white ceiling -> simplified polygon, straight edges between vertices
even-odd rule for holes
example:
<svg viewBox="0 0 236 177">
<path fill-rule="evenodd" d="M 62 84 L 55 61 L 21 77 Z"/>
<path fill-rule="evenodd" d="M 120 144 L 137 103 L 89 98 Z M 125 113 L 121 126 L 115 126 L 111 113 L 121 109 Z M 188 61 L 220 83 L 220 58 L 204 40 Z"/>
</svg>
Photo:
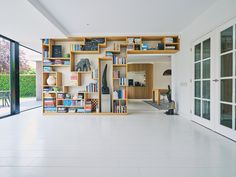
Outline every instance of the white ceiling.
<svg viewBox="0 0 236 177">
<path fill-rule="evenodd" d="M 185 28 L 197 17 L 203 12 L 207 10 L 216 0 L 138 0 L 0 0 L 1 7 L 0 14 L 1 18 L 0 29 L 0 34 L 1 34 L 20 42 L 22 44 L 40 51 L 41 46 L 40 39 L 47 37 L 65 37 L 65 35 L 137 35 L 141 34 L 146 35 L 150 35 L 154 34 L 158 35 L 165 34 L 177 34 Z"/>
<path fill-rule="evenodd" d="M 31 1 L 39 1 L 60 23 L 67 30 L 70 35 L 117 35 L 150 34 L 176 34 L 181 31 L 203 12 L 209 8 L 216 0 L 59 0 L 28 0 Z"/>
<path fill-rule="evenodd" d="M 22 44 L 39 51 L 41 51 L 41 43 L 40 39 L 47 37 L 60 36 L 64 36 L 62 32 L 59 30 L 50 22 L 38 11 L 26 0 L 0 0 L 0 7 L 1 5 L 0 14 L 1 19 L 0 22 L 0 34 L 1 34 L 19 42 Z"/>
</svg>

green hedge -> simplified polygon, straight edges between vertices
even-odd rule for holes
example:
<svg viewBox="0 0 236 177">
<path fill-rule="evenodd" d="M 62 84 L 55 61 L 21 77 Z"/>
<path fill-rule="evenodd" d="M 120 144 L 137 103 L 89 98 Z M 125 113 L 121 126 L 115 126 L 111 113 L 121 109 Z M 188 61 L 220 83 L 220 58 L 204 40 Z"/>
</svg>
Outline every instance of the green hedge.
<svg viewBox="0 0 236 177">
<path fill-rule="evenodd" d="M 35 74 L 29 75 L 31 74 L 20 74 L 20 97 L 35 97 L 36 95 L 36 78 Z M 0 90 L 10 90 L 10 79 L 8 74 L 0 74 Z"/>
</svg>

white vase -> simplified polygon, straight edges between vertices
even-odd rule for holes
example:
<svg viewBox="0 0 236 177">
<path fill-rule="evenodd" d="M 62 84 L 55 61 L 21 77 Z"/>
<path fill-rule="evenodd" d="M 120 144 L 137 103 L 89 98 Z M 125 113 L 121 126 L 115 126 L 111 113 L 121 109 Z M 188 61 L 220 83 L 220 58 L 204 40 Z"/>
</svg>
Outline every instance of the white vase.
<svg viewBox="0 0 236 177">
<path fill-rule="evenodd" d="M 51 76 L 48 77 L 47 82 L 48 85 L 52 86 L 56 84 L 56 78 L 55 77 L 51 75 Z"/>
</svg>

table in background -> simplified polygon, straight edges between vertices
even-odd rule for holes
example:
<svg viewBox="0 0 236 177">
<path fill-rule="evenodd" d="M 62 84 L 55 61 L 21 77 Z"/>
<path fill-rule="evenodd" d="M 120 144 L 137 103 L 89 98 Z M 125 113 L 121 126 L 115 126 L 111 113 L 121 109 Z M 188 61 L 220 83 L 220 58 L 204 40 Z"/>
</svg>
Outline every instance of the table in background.
<svg viewBox="0 0 236 177">
<path fill-rule="evenodd" d="M 152 96 L 153 102 L 157 103 L 159 106 L 160 103 L 161 98 L 160 100 L 161 96 L 161 95 L 166 94 L 168 91 L 168 89 L 153 89 L 153 95 Z"/>
</svg>

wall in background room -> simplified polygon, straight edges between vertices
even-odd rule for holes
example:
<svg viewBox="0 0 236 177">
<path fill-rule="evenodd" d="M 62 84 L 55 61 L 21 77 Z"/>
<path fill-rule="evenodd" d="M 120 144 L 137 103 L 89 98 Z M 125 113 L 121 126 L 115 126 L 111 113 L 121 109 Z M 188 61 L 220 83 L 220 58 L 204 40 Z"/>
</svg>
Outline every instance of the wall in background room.
<svg viewBox="0 0 236 177">
<path fill-rule="evenodd" d="M 179 114 L 187 118 L 191 119 L 191 115 L 190 110 L 191 112 L 192 94 L 192 85 L 191 80 L 193 77 L 193 59 L 191 49 L 193 42 L 210 32 L 231 19 L 236 16 L 236 9 L 235 11 L 236 4 L 236 0 L 219 0 L 212 6 L 206 11 L 193 21 L 191 25 L 181 32 L 180 36 L 181 44 L 179 53 L 172 57 L 172 81 L 173 79 L 172 86 L 173 90 L 172 93 L 177 106 L 177 110 Z"/>
<path fill-rule="evenodd" d="M 155 62 L 157 63 L 153 63 L 154 76 L 153 79 L 154 79 L 153 84 L 153 88 L 156 89 L 167 89 L 169 84 L 170 86 L 171 84 L 171 76 L 163 76 L 164 71 L 168 70 L 166 69 L 171 69 L 171 62 Z"/>
</svg>

